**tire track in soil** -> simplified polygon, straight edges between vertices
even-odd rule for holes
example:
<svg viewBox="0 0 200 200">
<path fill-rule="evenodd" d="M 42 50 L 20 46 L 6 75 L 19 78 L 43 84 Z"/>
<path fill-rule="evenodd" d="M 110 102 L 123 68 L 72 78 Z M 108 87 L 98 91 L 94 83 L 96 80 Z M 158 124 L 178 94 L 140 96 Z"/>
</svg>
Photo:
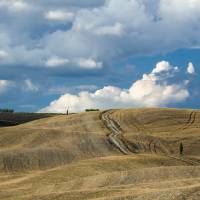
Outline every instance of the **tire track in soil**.
<svg viewBox="0 0 200 200">
<path fill-rule="evenodd" d="M 192 111 L 189 115 L 187 122 L 182 126 L 181 127 L 176 129 L 175 131 L 178 130 L 184 130 L 188 128 L 194 124 L 196 120 L 196 114 L 198 114 L 194 111 Z"/>
<path fill-rule="evenodd" d="M 194 112 L 193 111 L 192 117 L 191 115 L 190 121 L 184 128 L 183 126 L 183 130 L 184 130 L 188 128 L 194 124 L 196 119 L 196 114 L 198 113 Z"/>
</svg>

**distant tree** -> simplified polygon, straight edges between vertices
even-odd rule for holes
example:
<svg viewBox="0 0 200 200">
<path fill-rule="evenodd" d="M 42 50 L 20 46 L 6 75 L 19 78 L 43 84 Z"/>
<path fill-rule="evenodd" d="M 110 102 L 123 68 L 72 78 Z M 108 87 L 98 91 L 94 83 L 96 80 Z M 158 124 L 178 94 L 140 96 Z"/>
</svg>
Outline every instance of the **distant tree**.
<svg viewBox="0 0 200 200">
<path fill-rule="evenodd" d="M 69 115 L 69 107 L 67 107 L 66 115 Z"/>
<path fill-rule="evenodd" d="M 5 109 L 0 109 L 0 113 L 14 113 L 14 110 L 12 109 L 3 108 Z"/>
<path fill-rule="evenodd" d="M 183 155 L 183 151 L 184 147 L 183 148 L 183 143 L 181 142 L 179 146 L 179 149 L 180 155 Z"/>
<path fill-rule="evenodd" d="M 86 109 L 85 112 L 88 112 L 99 111 L 99 109 Z"/>
</svg>

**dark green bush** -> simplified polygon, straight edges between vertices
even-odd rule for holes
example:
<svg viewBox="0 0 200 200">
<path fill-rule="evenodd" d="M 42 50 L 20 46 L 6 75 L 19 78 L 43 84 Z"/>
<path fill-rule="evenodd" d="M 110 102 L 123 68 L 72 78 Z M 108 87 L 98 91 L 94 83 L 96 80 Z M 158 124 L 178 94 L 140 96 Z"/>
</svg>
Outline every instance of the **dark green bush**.
<svg viewBox="0 0 200 200">
<path fill-rule="evenodd" d="M 99 111 L 99 109 L 87 109 L 84 111 L 89 112 Z"/>
</svg>

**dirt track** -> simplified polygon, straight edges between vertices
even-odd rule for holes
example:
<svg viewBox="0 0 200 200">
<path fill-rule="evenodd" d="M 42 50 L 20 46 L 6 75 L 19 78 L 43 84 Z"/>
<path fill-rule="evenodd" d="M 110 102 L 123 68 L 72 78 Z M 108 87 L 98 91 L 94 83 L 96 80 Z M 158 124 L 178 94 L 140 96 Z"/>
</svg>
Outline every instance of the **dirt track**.
<svg viewBox="0 0 200 200">
<path fill-rule="evenodd" d="M 147 150 L 151 153 L 159 153 L 166 156 L 186 163 L 192 165 L 200 165 L 200 161 L 196 161 L 193 159 L 188 159 L 184 157 L 179 157 L 175 156 L 170 153 L 170 147 L 166 146 L 167 142 L 158 138 L 153 138 L 149 139 L 148 134 L 144 134 L 145 130 L 143 128 L 143 135 L 145 135 L 147 140 L 147 146 L 143 143 L 137 142 L 137 144 L 134 144 L 134 147 L 138 147 L 136 149 L 130 148 L 127 144 L 131 143 L 124 137 L 123 136 L 123 131 L 119 123 L 110 118 L 110 116 L 113 112 L 117 112 L 113 110 L 109 110 L 101 113 L 100 116 L 101 119 L 105 125 L 110 131 L 110 134 L 108 135 L 108 139 L 111 144 L 112 144 L 123 153 L 127 155 L 128 154 L 140 152 L 136 150 L 143 149 Z M 193 124 L 194 124 L 196 117 L 196 112 L 191 112 L 188 120 L 184 127 L 182 128 L 183 130 L 188 128 Z M 144 126 L 141 123 L 140 124 L 140 126 Z M 140 140 L 141 142 L 141 137 Z"/>
<path fill-rule="evenodd" d="M 113 111 L 106 111 L 102 113 L 101 112 L 101 116 L 100 114 L 102 120 L 106 127 L 110 130 L 110 134 L 108 135 L 109 141 L 112 144 L 123 153 L 126 154 L 126 155 L 131 153 L 128 148 L 121 139 L 122 133 L 120 129 L 118 128 L 120 127 L 115 121 L 110 119 L 109 117 L 109 113 Z"/>
</svg>

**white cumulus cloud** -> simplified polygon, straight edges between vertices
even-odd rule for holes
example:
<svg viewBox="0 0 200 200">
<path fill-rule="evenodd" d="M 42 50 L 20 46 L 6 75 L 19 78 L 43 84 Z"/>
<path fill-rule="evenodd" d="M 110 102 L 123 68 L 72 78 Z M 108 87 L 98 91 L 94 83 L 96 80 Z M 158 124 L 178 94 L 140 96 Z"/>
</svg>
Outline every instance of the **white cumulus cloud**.
<svg viewBox="0 0 200 200">
<path fill-rule="evenodd" d="M 67 58 L 63 58 L 55 56 L 51 57 L 46 61 L 46 66 L 51 68 L 63 66 L 69 63 L 69 60 Z"/>
<path fill-rule="evenodd" d="M 166 61 L 161 61 L 163 62 L 159 62 L 153 70 L 152 73 L 159 73 L 165 71 L 169 71 L 169 69 L 171 69 L 170 63 Z"/>
<path fill-rule="evenodd" d="M 55 10 L 53 11 L 49 11 L 45 14 L 45 18 L 47 18 L 49 20 L 64 21 L 72 21 L 74 17 L 74 13 L 72 12 L 68 12 L 60 10 Z"/>
<path fill-rule="evenodd" d="M 28 4 L 24 1 L 22 0 L 1 0 L 0 3 L 0 7 L 5 7 L 12 11 L 20 11 L 25 10 L 29 8 Z"/>
<path fill-rule="evenodd" d="M 58 99 L 50 103 L 50 105 L 45 108 L 41 109 L 40 112 L 51 112 L 60 113 L 65 112 L 66 106 L 70 108 L 71 112 L 78 112 L 83 111 L 88 108 L 96 108 L 103 109 L 125 107 L 136 107 L 140 106 L 145 107 L 153 107 L 166 106 L 174 103 L 181 102 L 185 100 L 189 97 L 189 92 L 187 88 L 187 84 L 184 84 L 185 80 L 180 83 L 172 83 L 168 82 L 168 76 L 164 79 L 160 79 L 160 73 L 156 74 L 152 72 L 148 74 L 144 74 L 140 80 L 135 81 L 129 89 L 124 89 L 112 86 L 106 86 L 101 89 L 97 90 L 93 93 L 85 91 L 81 92 L 77 95 L 67 93 L 63 95 Z M 170 68 L 164 70 L 163 73 L 172 73 L 171 76 L 176 76 L 177 71 L 177 67 L 174 67 L 169 64 Z M 155 73 L 155 69 L 159 66 L 162 65 L 166 67 L 166 62 L 159 62 L 153 70 Z"/>
<path fill-rule="evenodd" d="M 112 26 L 103 26 L 96 29 L 95 32 L 97 35 L 115 35 L 119 36 L 123 34 L 124 33 L 122 24 L 120 23 L 116 23 Z"/>
<path fill-rule="evenodd" d="M 0 80 L 0 93 L 1 93 L 7 90 L 9 86 L 13 85 L 12 84 L 12 82 L 7 80 Z"/>
<path fill-rule="evenodd" d="M 191 74 L 195 74 L 195 68 L 192 62 L 189 62 L 187 69 L 187 73 Z"/>
<path fill-rule="evenodd" d="M 1 65 L 7 63 L 10 65 L 39 66 L 44 67 L 46 58 L 56 54 L 59 57 L 66 57 L 72 61 L 77 58 L 92 58 L 95 60 L 99 60 L 104 63 L 113 64 L 113 62 L 117 62 L 132 56 L 142 55 L 143 56 L 171 52 L 177 49 L 188 49 L 200 46 L 200 14 L 199 10 L 200 6 L 200 1 L 194 0 L 129 0 L 73 1 L 49 1 L 45 0 L 41 1 L 5 0 L 0 0 L 0 10 L 2 14 L 0 38 L 0 43 L 4 49 L 8 50 L 9 55 Z M 28 7 L 30 12 L 11 12 L 7 13 L 3 8 L 6 7 L 25 11 Z M 69 22 L 65 27 L 62 22 Z M 52 21 L 57 21 L 62 23 L 52 23 Z M 4 33 L 2 37 L 1 31 Z"/>
<path fill-rule="evenodd" d="M 97 62 L 93 59 L 89 58 L 89 59 L 82 58 L 80 59 L 79 59 L 77 63 L 79 67 L 86 69 L 98 69 L 102 68 L 103 65 L 102 62 Z"/>
</svg>

